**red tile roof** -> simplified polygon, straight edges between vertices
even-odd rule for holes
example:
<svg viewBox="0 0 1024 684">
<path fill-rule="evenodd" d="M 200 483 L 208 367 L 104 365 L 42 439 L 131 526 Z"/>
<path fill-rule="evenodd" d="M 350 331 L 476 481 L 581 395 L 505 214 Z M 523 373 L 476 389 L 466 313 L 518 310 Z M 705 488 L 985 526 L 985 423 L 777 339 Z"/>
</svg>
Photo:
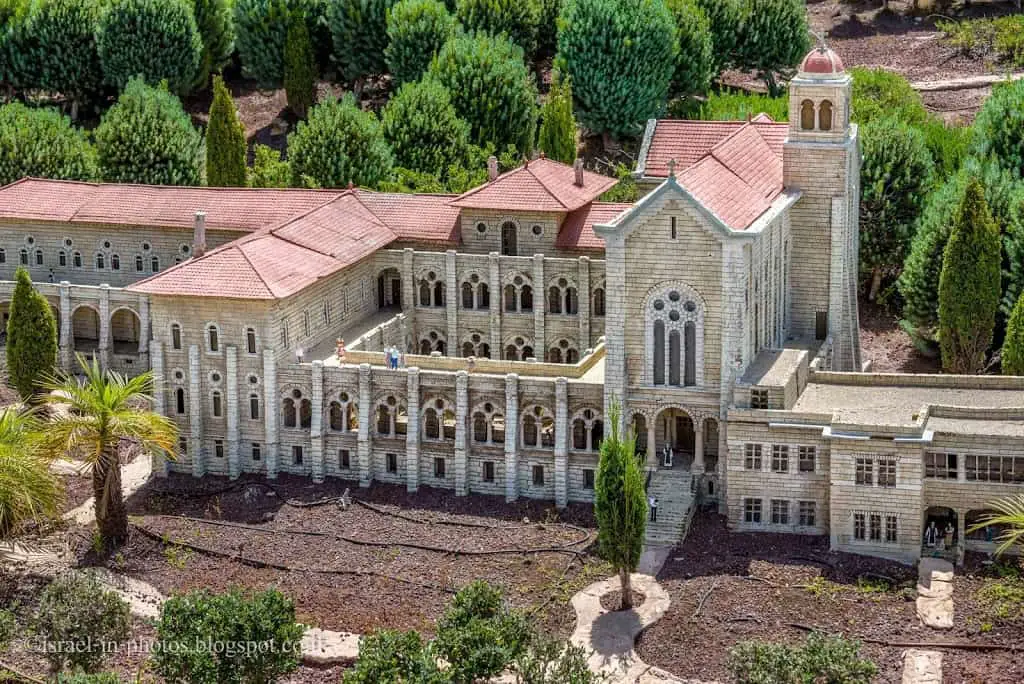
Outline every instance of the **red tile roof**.
<svg viewBox="0 0 1024 684">
<path fill-rule="evenodd" d="M 459 228 L 459 208 L 451 204 L 452 195 L 417 195 L 375 192 L 359 189 L 355 191 L 362 203 L 403 240 L 441 242 L 455 244 L 461 243 L 461 234 Z"/>
<path fill-rule="evenodd" d="M 781 159 L 783 143 L 788 131 L 788 124 L 774 122 L 766 115 L 760 114 L 749 122 L 735 121 L 657 120 L 645 158 L 640 161 L 644 164 L 644 176 L 665 179 L 668 175 L 668 161 L 675 159 L 677 174 L 695 164 L 710 152 L 712 148 L 746 126 L 753 126 L 775 154 Z"/>
<path fill-rule="evenodd" d="M 594 233 L 593 227 L 596 224 L 605 224 L 611 222 L 615 217 L 634 206 L 628 203 L 607 203 L 595 202 L 568 214 L 563 224 L 556 241 L 556 247 L 571 249 L 605 249 L 604 239 Z"/>
<path fill-rule="evenodd" d="M 583 171 L 584 179 L 582 187 L 575 184 L 575 171 L 573 167 L 548 159 L 541 158 L 501 175 L 493 181 L 465 193 L 450 203 L 458 207 L 514 211 L 567 212 L 581 208 L 593 201 L 616 183 L 616 179 L 588 171 Z"/>
</svg>

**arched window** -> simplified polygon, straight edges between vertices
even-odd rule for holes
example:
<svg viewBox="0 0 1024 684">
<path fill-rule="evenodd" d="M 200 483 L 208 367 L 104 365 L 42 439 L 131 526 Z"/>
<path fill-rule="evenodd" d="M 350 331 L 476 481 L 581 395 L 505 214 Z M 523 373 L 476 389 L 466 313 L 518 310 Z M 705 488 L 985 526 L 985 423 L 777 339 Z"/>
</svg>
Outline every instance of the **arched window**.
<svg viewBox="0 0 1024 684">
<path fill-rule="evenodd" d="M 523 442 L 524 446 L 536 447 L 537 443 L 537 423 L 536 418 L 532 415 L 528 415 L 524 417 L 523 426 Z"/>
<path fill-rule="evenodd" d="M 246 328 L 246 337 L 247 353 L 252 354 L 257 354 L 256 335 L 255 330 L 252 328 Z"/>
<path fill-rule="evenodd" d="M 518 349 L 513 345 L 507 345 L 505 352 L 505 359 L 514 361 L 519 360 L 518 355 Z"/>
<path fill-rule="evenodd" d="M 548 355 L 547 361 L 551 363 L 562 363 L 562 357 L 561 350 L 556 347 L 549 350 Z"/>
<path fill-rule="evenodd" d="M 158 256 L 155 255 L 151 257 L 151 271 L 154 273 L 159 272 L 160 268 L 160 262 Z"/>
<path fill-rule="evenodd" d="M 135 268 L 136 272 L 144 272 L 144 261 L 142 255 L 135 255 Z"/>
<path fill-rule="evenodd" d="M 600 443 L 603 438 L 603 424 L 597 412 L 591 409 L 584 409 L 575 415 L 572 421 L 572 449 L 582 451 L 596 451 L 599 447 Z"/>
<path fill-rule="evenodd" d="M 476 412 L 473 417 L 473 438 L 475 442 L 482 443 L 486 443 L 488 440 L 488 422 L 486 416 L 481 412 Z"/>
<path fill-rule="evenodd" d="M 0 263 L 6 263 L 6 250 L 2 248 L 0 248 Z"/>
<path fill-rule="evenodd" d="M 566 352 L 565 362 L 569 364 L 574 364 L 579 362 L 579 354 L 577 350 L 573 348 L 569 348 Z"/>
<path fill-rule="evenodd" d="M 573 448 L 577 450 L 586 450 L 587 433 L 586 426 L 582 419 L 577 418 L 577 419 L 573 421 Z"/>
<path fill-rule="evenodd" d="M 392 435 L 392 429 L 391 412 L 388 407 L 384 405 L 379 405 L 377 412 L 377 433 L 381 435 L 388 436 Z"/>
<path fill-rule="evenodd" d="M 80 252 L 76 251 L 73 255 L 73 264 L 75 268 L 83 268 L 83 258 Z"/>
<path fill-rule="evenodd" d="M 658 320 L 654 322 L 653 365 L 653 384 L 658 385 L 665 385 L 665 326 L 663 321 Z"/>
<path fill-rule="evenodd" d="M 218 418 L 222 417 L 222 395 L 220 391 L 216 390 L 211 393 L 211 409 L 213 417 Z"/>
<path fill-rule="evenodd" d="M 554 448 L 554 420 L 550 411 L 539 406 L 534 406 L 526 411 L 522 424 L 522 434 L 524 446 L 539 448 Z"/>
<path fill-rule="evenodd" d="M 430 439 L 440 439 L 440 425 L 437 411 L 432 408 L 428 408 L 425 413 L 424 418 L 424 422 L 425 438 Z"/>
<path fill-rule="evenodd" d="M 177 388 L 175 392 L 176 412 L 179 415 L 184 415 L 186 411 L 185 390 L 182 388 Z"/>
<path fill-rule="evenodd" d="M 64 250 L 60 250 L 58 256 L 58 263 L 60 267 L 67 267 L 67 252 Z M 0 263 L 4 263 L 5 259 L 0 259 Z"/>
<path fill-rule="evenodd" d="M 95 261 L 97 270 L 101 270 L 105 268 L 105 259 L 104 254 L 97 252 Z"/>
<path fill-rule="evenodd" d="M 21 265 L 27 266 L 29 262 L 28 254 L 28 250 L 24 248 L 20 250 L 20 261 Z"/>
<path fill-rule="evenodd" d="M 422 306 L 430 306 L 431 302 L 431 293 L 430 284 L 425 280 L 421 280 L 419 288 L 419 304 Z"/>
<path fill-rule="evenodd" d="M 471 309 L 475 308 L 475 293 L 472 284 L 467 281 L 462 284 L 461 289 L 462 307 L 466 309 Z"/>
<path fill-rule="evenodd" d="M 562 291 L 556 286 L 549 287 L 548 300 L 548 309 L 549 313 L 556 314 L 562 313 Z"/>
<path fill-rule="evenodd" d="M 310 428 L 311 426 L 312 409 L 311 400 L 306 398 L 303 398 L 300 403 L 300 428 Z"/>
<path fill-rule="evenodd" d="M 44 263 L 44 257 L 43 252 L 40 248 L 35 251 L 35 262 L 37 266 L 42 266 Z"/>
<path fill-rule="evenodd" d="M 504 306 L 506 312 L 513 312 L 517 311 L 517 299 L 516 288 L 511 284 L 505 286 L 505 308 Z"/>
<path fill-rule="evenodd" d="M 253 420 L 260 420 L 260 400 L 258 394 L 252 393 L 249 397 L 250 418 Z"/>
<path fill-rule="evenodd" d="M 521 290 L 520 299 L 520 311 L 525 312 L 533 311 L 533 300 L 532 289 L 530 285 L 526 285 L 524 284 Z"/>
<path fill-rule="evenodd" d="M 345 431 L 345 424 L 343 406 L 338 401 L 332 401 L 330 405 L 329 416 L 329 421 L 330 429 L 334 431 Z"/>
<path fill-rule="evenodd" d="M 215 324 L 209 324 L 207 327 L 207 334 L 208 352 L 219 352 L 219 330 Z"/>
<path fill-rule="evenodd" d="M 514 361 L 521 360 L 525 360 L 533 356 L 533 348 L 528 339 L 518 336 L 506 341 L 505 354 L 505 359 Z"/>
<path fill-rule="evenodd" d="M 182 350 L 182 334 L 181 327 L 178 323 L 171 324 L 171 337 L 172 349 L 177 350 Z"/>
<path fill-rule="evenodd" d="M 111 257 L 111 269 L 116 271 L 120 271 L 120 260 L 119 255 L 113 254 Z M 41 257 L 41 252 L 40 255 Z"/>
<path fill-rule="evenodd" d="M 283 400 L 282 411 L 283 423 L 285 428 L 295 428 L 297 424 L 297 414 L 295 402 L 292 398 L 286 398 Z"/>
<path fill-rule="evenodd" d="M 482 309 L 487 309 L 490 307 L 489 294 L 489 288 L 487 283 L 481 283 L 478 287 L 478 299 L 477 308 Z"/>
<path fill-rule="evenodd" d="M 684 386 L 696 386 L 696 323 L 689 321 L 684 324 L 684 346 L 685 352 L 684 375 Z"/>
<path fill-rule="evenodd" d="M 681 384 L 680 380 L 681 376 L 681 362 L 680 335 L 678 330 L 672 330 L 669 335 L 669 376 L 668 385 L 677 386 Z"/>
<path fill-rule="evenodd" d="M 445 305 L 444 298 L 444 288 L 443 284 L 439 281 L 434 283 L 434 307 L 442 307 Z"/>
<path fill-rule="evenodd" d="M 832 127 L 833 112 L 832 103 L 828 100 L 824 100 L 820 103 L 818 115 L 819 129 L 823 131 L 830 131 Z"/>
<path fill-rule="evenodd" d="M 815 123 L 815 111 L 813 102 L 809 99 L 804 99 L 801 104 L 800 119 L 802 130 L 813 130 Z"/>
<path fill-rule="evenodd" d="M 502 242 L 501 247 L 503 255 L 513 256 L 517 256 L 518 252 L 517 247 L 517 227 L 512 221 L 507 221 L 502 224 L 501 228 Z"/>
<path fill-rule="evenodd" d="M 565 305 L 564 307 L 565 313 L 573 315 L 578 314 L 578 297 L 576 288 L 572 287 L 568 287 L 565 293 Z"/>
<path fill-rule="evenodd" d="M 603 288 L 598 288 L 594 291 L 593 298 L 593 311 L 595 316 L 605 316 L 605 292 Z"/>
<path fill-rule="evenodd" d="M 704 307 L 697 293 L 687 285 L 680 283 L 671 286 L 660 292 L 653 292 L 648 296 L 646 308 L 646 349 L 645 382 L 656 385 L 693 386 L 703 383 L 701 358 L 703 341 L 701 337 L 704 317 Z"/>
</svg>

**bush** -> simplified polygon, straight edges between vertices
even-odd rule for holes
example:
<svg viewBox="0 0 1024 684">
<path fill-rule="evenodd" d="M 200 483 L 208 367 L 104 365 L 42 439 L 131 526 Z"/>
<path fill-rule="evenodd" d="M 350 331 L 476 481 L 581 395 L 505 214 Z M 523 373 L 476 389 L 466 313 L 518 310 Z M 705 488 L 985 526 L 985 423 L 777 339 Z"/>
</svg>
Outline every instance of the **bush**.
<svg viewBox="0 0 1024 684">
<path fill-rule="evenodd" d="M 17 621 L 14 613 L 9 610 L 4 609 L 0 609 L 0 650 L 5 650 L 17 633 Z"/>
<path fill-rule="evenodd" d="M 860 217 L 861 240 L 860 271 L 871 278 L 869 299 L 874 300 L 879 292 L 883 277 L 897 275 L 909 250 L 919 212 L 930 188 L 933 171 L 932 159 L 922 134 L 907 124 L 892 118 L 879 118 L 863 127 L 861 138 L 862 151 Z"/>
<path fill-rule="evenodd" d="M 14 87 L 19 79 L 15 64 L 12 60 L 12 51 L 17 49 L 18 38 L 21 34 L 21 27 L 27 16 L 30 6 L 29 0 L 0 0 L 0 86 L 9 89 Z"/>
<path fill-rule="evenodd" d="M 128 638 L 130 625 L 128 605 L 115 593 L 108 590 L 92 575 L 76 573 L 58 577 L 43 590 L 38 607 L 35 626 L 38 633 L 48 643 L 74 644 L 74 648 L 46 649 L 45 656 L 55 672 L 66 666 L 92 672 L 99 668 L 106 654 L 105 648 L 98 648 L 97 644 L 119 643 Z"/>
<path fill-rule="evenodd" d="M 207 184 L 216 187 L 244 187 L 246 183 L 246 140 L 243 126 L 239 120 L 236 107 L 220 75 L 214 77 L 213 86 L 213 101 L 210 108 L 206 137 L 206 158 Z"/>
<path fill-rule="evenodd" d="M 57 361 L 57 326 L 52 310 L 46 298 L 36 291 L 26 268 L 19 266 L 15 274 L 16 286 L 12 297 L 7 325 L 6 355 L 8 380 L 26 402 L 31 402 L 43 388 L 47 378 L 54 374 Z"/>
<path fill-rule="evenodd" d="M 560 82 L 557 72 L 552 74 L 552 82 L 548 97 L 541 110 L 538 146 L 548 158 L 567 164 L 572 164 L 576 158 L 577 147 L 576 136 L 576 124 L 573 114 L 572 90 L 570 84 Z"/>
<path fill-rule="evenodd" d="M 695 0 L 695 4 L 703 10 L 708 20 L 713 49 L 712 54 L 715 74 L 732 65 L 735 59 L 736 43 L 739 34 L 742 12 L 741 0 Z"/>
<path fill-rule="evenodd" d="M 1018 178 L 1024 177 L 1024 147 L 1020 144 L 1024 137 L 1024 82 L 1019 81 L 994 87 L 992 94 L 984 103 L 974 122 L 974 133 L 972 153 L 981 159 L 991 159 Z"/>
<path fill-rule="evenodd" d="M 170 598 L 163 604 L 157 624 L 157 639 L 162 647 L 153 655 L 154 670 L 170 683 L 205 684 L 230 684 L 246 682 L 269 682 L 298 668 L 303 627 L 295 623 L 294 603 L 274 588 L 247 597 L 237 588 L 222 594 L 213 594 L 205 590 L 199 590 Z M 208 642 L 228 644 L 273 644 L 274 648 L 216 650 L 205 647 Z"/>
<path fill-rule="evenodd" d="M 293 17 L 290 21 L 286 48 L 284 74 L 284 85 L 288 107 L 300 118 L 305 118 L 316 99 L 316 80 L 318 71 L 308 29 L 304 19 L 300 17 Z"/>
<path fill-rule="evenodd" d="M 973 135 L 973 129 L 969 126 L 948 126 L 939 118 L 930 116 L 927 122 L 920 128 L 935 165 L 937 172 L 943 177 L 949 177 L 957 172 L 967 157 Z"/>
<path fill-rule="evenodd" d="M 393 162 L 392 153 L 383 135 L 380 123 L 373 113 L 360 110 L 350 94 L 341 99 L 330 98 L 313 107 L 307 121 L 298 123 L 297 130 L 288 136 L 288 150 L 292 171 L 292 185 L 303 185 L 302 176 L 309 176 L 320 187 L 344 187 L 350 182 L 363 187 L 374 187 L 390 175 Z"/>
<path fill-rule="evenodd" d="M 584 647 L 545 637 L 537 637 L 529 649 L 522 652 L 514 661 L 518 684 L 596 684 L 602 680 L 601 676 L 591 671 L 588 665 L 588 652 Z"/>
<path fill-rule="evenodd" d="M 81 131 L 72 126 L 70 119 L 55 110 L 46 108 L 29 108 L 18 101 L 0 107 L 0 186 L 10 183 L 27 176 L 59 179 L 82 180 L 95 180 L 98 175 L 96 151 Z"/>
<path fill-rule="evenodd" d="M 452 681 L 439 673 L 435 659 L 431 657 L 430 649 L 425 647 L 418 633 L 413 631 L 403 632 L 384 630 L 360 638 L 359 657 L 354 667 L 343 674 L 342 684 L 437 684 Z"/>
<path fill-rule="evenodd" d="M 120 677 L 117 673 L 109 672 L 92 674 L 83 673 L 65 674 L 58 674 L 57 679 L 57 684 L 123 684 Z"/>
<path fill-rule="evenodd" d="M 738 120 L 742 121 L 747 120 L 763 112 L 776 122 L 784 122 L 788 120 L 788 110 L 789 102 L 787 96 L 774 97 L 764 94 L 741 91 L 724 90 L 710 94 L 700 107 L 696 117 L 687 117 L 710 121 Z"/>
<path fill-rule="evenodd" d="M 202 138 L 192 125 L 179 100 L 163 87 L 152 87 L 137 79 L 130 80 L 115 105 L 110 108 L 103 118 L 95 133 L 100 169 L 103 180 L 110 182 L 137 183 L 164 185 L 199 185 L 202 177 Z"/>
<path fill-rule="evenodd" d="M 108 84 L 123 89 L 131 78 L 140 77 L 149 84 L 156 84 L 166 80 L 171 90 L 180 94 L 187 94 L 191 89 L 199 70 L 203 47 L 191 3 L 187 0 L 112 0 L 102 14 L 97 31 L 97 45 L 105 80 Z"/>
<path fill-rule="evenodd" d="M 617 137 L 639 135 L 646 121 L 659 115 L 664 107 L 670 83 L 675 71 L 678 51 L 676 22 L 662 0 L 567 0 L 559 23 L 558 56 L 559 70 L 572 81 L 580 123 L 592 131 Z"/>
<path fill-rule="evenodd" d="M 333 44 L 333 55 L 346 82 L 358 84 L 369 77 L 386 73 L 387 67 L 384 54 L 388 44 L 386 21 L 387 10 L 394 4 L 395 0 L 328 0 L 327 17 Z"/>
<path fill-rule="evenodd" d="M 912 88 L 907 80 L 900 75 L 882 68 L 870 69 L 862 67 L 855 67 L 848 70 L 853 79 L 851 103 L 851 120 L 863 125 L 878 117 L 892 117 L 914 126 L 923 126 L 930 118 L 919 93 Z"/>
<path fill-rule="evenodd" d="M 194 15 L 202 46 L 199 66 L 193 85 L 193 89 L 203 89 L 209 84 L 211 75 L 219 72 L 230 62 L 234 47 L 235 35 L 231 4 L 231 0 L 193 0 Z"/>
<path fill-rule="evenodd" d="M 456 15 L 461 23 L 467 30 L 488 33 L 492 35 L 504 34 L 523 49 L 526 59 L 530 60 L 536 50 L 538 30 L 541 14 L 541 6 L 539 0 L 458 0 L 456 6 Z"/>
<path fill-rule="evenodd" d="M 968 184 L 956 214 L 949 239 L 945 248 L 939 284 L 939 339 L 944 370 L 953 373 L 978 373 L 983 368 L 986 354 L 992 342 L 1000 295 L 1000 277 L 1001 249 L 997 223 L 993 220 L 984 197 L 983 190 L 977 179 L 972 179 Z"/>
<path fill-rule="evenodd" d="M 449 89 L 457 113 L 470 124 L 470 141 L 482 147 L 492 145 L 497 149 L 513 144 L 523 156 L 532 152 L 536 122 L 536 90 L 531 77 L 524 63 L 522 50 L 506 38 L 483 35 L 457 35 L 447 42 L 432 63 L 430 73 Z"/>
<path fill-rule="evenodd" d="M 771 95 L 779 95 L 782 91 L 780 82 L 790 75 L 810 49 L 811 45 L 804 0 L 746 0 L 742 16 L 737 44 L 736 57 L 737 65 L 745 70 L 756 71 L 765 82 Z"/>
<path fill-rule="evenodd" d="M 254 148 L 254 162 L 249 174 L 249 186 L 256 188 L 282 188 L 289 187 L 291 183 L 291 167 L 288 161 L 282 159 L 278 151 L 266 145 L 258 144 Z"/>
<path fill-rule="evenodd" d="M 387 11 L 387 27 L 388 43 L 385 54 L 386 63 L 397 85 L 418 80 L 428 69 L 431 61 L 455 31 L 457 23 L 440 0 L 401 0 Z"/>
<path fill-rule="evenodd" d="M 639 199 L 639 189 L 630 169 L 630 168 L 623 164 L 619 164 L 616 169 L 617 184 L 603 194 L 599 199 L 604 202 L 633 203 Z"/>
<path fill-rule="evenodd" d="M 675 19 L 678 31 L 679 52 L 673 77 L 673 92 L 681 95 L 702 94 L 708 90 L 712 79 L 717 74 L 713 53 L 713 46 L 708 18 L 694 0 L 667 0 L 667 4 Z"/>
<path fill-rule="evenodd" d="M 812 632 L 802 646 L 790 646 L 783 644 L 747 641 L 741 642 L 729 651 L 728 669 L 740 684 L 759 684 L 779 682 L 831 682 L 847 684 L 868 684 L 877 672 L 877 667 L 870 661 L 859 657 L 859 642 L 845 640 L 841 636 L 829 637 L 817 632 Z"/>
<path fill-rule="evenodd" d="M 1001 361 L 1003 374 L 1010 375 L 1024 375 L 1024 293 L 1018 299 L 1012 310 L 1007 327 L 1006 335 L 1002 349 L 1002 357 Z"/>
<path fill-rule="evenodd" d="M 441 175 L 452 164 L 463 162 L 467 154 L 469 131 L 469 125 L 457 116 L 448 89 L 434 81 L 430 79 L 403 85 L 381 112 L 383 136 L 392 148 L 396 162 L 400 167 L 417 172 Z"/>
<path fill-rule="evenodd" d="M 324 13 L 324 0 L 233 0 L 236 43 L 244 73 L 258 82 L 261 87 L 276 88 L 282 85 L 284 74 L 285 51 L 287 35 L 293 16 L 305 17 L 313 46 L 329 43 L 329 35 L 320 28 Z"/>
<path fill-rule="evenodd" d="M 964 55 L 974 58 L 993 58 L 997 61 L 1008 63 L 1015 67 L 1024 66 L 1024 16 L 1015 15 L 993 18 L 975 18 L 958 21 L 940 20 L 936 22 L 936 27 L 946 34 L 946 42 L 960 50 Z"/>
</svg>

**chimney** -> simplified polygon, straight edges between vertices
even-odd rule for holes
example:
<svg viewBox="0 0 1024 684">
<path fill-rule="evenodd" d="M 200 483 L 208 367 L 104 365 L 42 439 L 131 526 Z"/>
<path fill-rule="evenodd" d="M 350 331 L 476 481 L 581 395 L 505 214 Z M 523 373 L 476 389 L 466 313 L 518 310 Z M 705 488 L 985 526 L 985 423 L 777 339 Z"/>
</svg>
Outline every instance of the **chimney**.
<svg viewBox="0 0 1024 684">
<path fill-rule="evenodd" d="M 583 162 L 581 158 L 577 158 L 573 163 L 573 167 L 575 174 L 575 185 L 579 187 L 583 187 L 584 181 Z"/>
<path fill-rule="evenodd" d="M 205 223 L 206 213 L 202 211 L 195 211 L 193 243 L 192 246 L 192 257 L 197 258 L 203 256 L 206 250 L 206 228 Z"/>
<path fill-rule="evenodd" d="M 487 161 L 488 175 L 489 181 L 494 181 L 498 176 L 498 161 L 495 155 L 490 155 Z"/>
</svg>

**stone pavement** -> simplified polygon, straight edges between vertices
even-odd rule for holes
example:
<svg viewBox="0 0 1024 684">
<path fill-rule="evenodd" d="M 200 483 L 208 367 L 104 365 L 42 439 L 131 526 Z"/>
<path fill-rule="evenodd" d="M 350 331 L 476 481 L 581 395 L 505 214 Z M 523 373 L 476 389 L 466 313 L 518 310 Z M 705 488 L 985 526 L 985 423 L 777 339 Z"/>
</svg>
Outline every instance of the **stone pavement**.
<svg viewBox="0 0 1024 684">
<path fill-rule="evenodd" d="M 949 629 L 953 627 L 954 606 L 952 597 L 953 591 L 954 568 L 948 561 L 936 558 L 922 557 L 919 563 L 919 579 L 917 587 L 916 612 L 923 625 L 935 629 Z M 912 649 L 904 652 L 904 659 L 902 684 L 941 684 L 943 656 L 942 652 Z"/>
</svg>

